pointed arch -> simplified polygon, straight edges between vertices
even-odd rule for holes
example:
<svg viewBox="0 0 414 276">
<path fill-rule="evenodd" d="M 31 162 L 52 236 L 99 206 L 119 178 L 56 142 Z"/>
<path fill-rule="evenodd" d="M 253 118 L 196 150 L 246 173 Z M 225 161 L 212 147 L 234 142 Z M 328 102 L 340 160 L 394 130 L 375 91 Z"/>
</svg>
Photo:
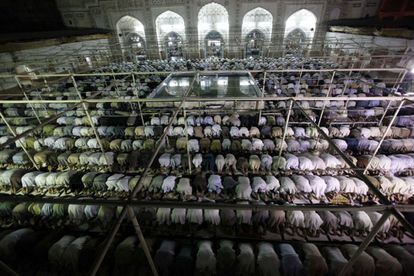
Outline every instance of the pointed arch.
<svg viewBox="0 0 414 276">
<path fill-rule="evenodd" d="M 167 50 L 166 44 L 164 42 L 168 35 L 172 33 L 176 33 L 180 39 L 182 43 L 185 41 L 185 25 L 184 18 L 180 15 L 172 11 L 168 10 L 158 15 L 155 21 L 157 37 L 160 52 L 161 50 Z M 168 57 L 168 52 L 167 55 Z"/>
<path fill-rule="evenodd" d="M 260 30 L 259 29 L 255 29 L 251 31 L 245 36 L 245 45 L 246 57 L 258 57 L 262 55 L 264 50 L 264 45 L 266 38 L 265 34 Z"/>
<path fill-rule="evenodd" d="M 126 15 L 122 17 L 117 21 L 116 26 L 118 34 L 123 33 L 129 34 L 131 33 L 135 33 L 145 39 L 145 30 L 144 26 L 141 22 L 141 21 L 134 17 L 127 15 Z"/>
<path fill-rule="evenodd" d="M 254 30 L 259 30 L 265 37 L 265 41 L 270 41 L 272 32 L 273 21 L 273 17 L 271 13 L 267 10 L 260 7 L 258 7 L 251 10 L 244 15 L 242 23 L 242 39 L 245 40 L 247 35 Z"/>
<path fill-rule="evenodd" d="M 119 41 L 122 51 L 123 55 L 129 54 L 131 59 L 136 55 L 145 55 L 145 46 L 146 42 L 145 31 L 144 25 L 137 18 L 127 15 L 125 15 L 118 20 L 116 24 L 116 28 Z"/>
<path fill-rule="evenodd" d="M 201 49 L 205 41 L 206 35 L 212 31 L 218 32 L 223 38 L 224 42 L 228 42 L 229 34 L 229 24 L 228 13 L 225 7 L 217 3 L 213 2 L 203 6 L 199 11 L 198 16 L 198 35 L 199 45 Z"/>
<path fill-rule="evenodd" d="M 292 31 L 296 29 L 300 29 L 306 34 L 306 38 L 310 40 L 312 39 L 314 35 L 316 30 L 316 26 L 317 18 L 314 13 L 306 9 L 301 9 L 289 16 L 285 22 L 285 30 L 284 35 L 285 37 Z"/>
<path fill-rule="evenodd" d="M 166 54 L 167 58 L 182 57 L 183 55 L 182 49 L 183 45 L 183 39 L 179 33 L 172 31 L 164 36 L 163 43 L 164 48 L 165 46 Z"/>
</svg>

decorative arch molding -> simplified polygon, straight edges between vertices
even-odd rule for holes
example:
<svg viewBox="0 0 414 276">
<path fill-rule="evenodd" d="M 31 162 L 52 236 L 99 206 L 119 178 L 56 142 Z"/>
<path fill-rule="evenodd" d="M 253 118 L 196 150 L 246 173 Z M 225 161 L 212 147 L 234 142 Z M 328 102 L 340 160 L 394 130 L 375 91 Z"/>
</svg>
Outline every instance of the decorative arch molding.
<svg viewBox="0 0 414 276">
<path fill-rule="evenodd" d="M 302 42 L 308 46 L 312 46 L 312 41 L 316 31 L 316 26 L 317 18 L 315 14 L 309 10 L 305 9 L 301 9 L 291 14 L 285 21 L 284 44 L 285 46 L 289 46 L 286 44 L 292 44 L 292 40 L 297 41 L 294 43 Z M 305 41 L 303 41 L 303 33 L 305 36 Z M 303 47 L 296 46 L 299 49 Z M 293 31 L 296 32 L 290 35 Z"/>
<path fill-rule="evenodd" d="M 145 39 L 145 28 L 141 21 L 134 17 L 129 15 L 125 15 L 120 18 L 116 23 L 116 27 L 117 33 L 118 35 L 123 33 L 127 34 L 132 33 L 136 33 Z"/>
<path fill-rule="evenodd" d="M 212 31 L 215 31 L 221 34 L 225 42 L 228 42 L 229 34 L 229 17 L 227 9 L 223 5 L 213 2 L 211 2 L 201 7 L 198 13 L 198 36 L 199 46 L 202 47 L 204 43 L 205 38 L 208 33 Z"/>
<path fill-rule="evenodd" d="M 116 30 L 123 56 L 134 60 L 134 56 L 145 55 L 146 43 L 145 30 L 144 26 L 141 21 L 134 17 L 129 15 L 125 15 L 120 18 L 116 23 Z"/>
<path fill-rule="evenodd" d="M 295 29 L 298 28 L 302 29 L 307 35 L 309 37 L 310 35 L 315 33 L 317 18 L 315 14 L 311 11 L 307 9 L 301 9 L 293 13 L 286 19 L 285 24 L 285 36 Z"/>
<path fill-rule="evenodd" d="M 242 39 L 244 40 L 248 34 L 252 32 L 253 30 L 257 30 L 261 32 L 265 37 L 265 41 L 271 41 L 273 22 L 273 15 L 267 10 L 261 7 L 257 7 L 249 11 L 244 15 L 242 23 Z"/>
<path fill-rule="evenodd" d="M 167 35 L 173 32 L 177 33 L 180 37 L 184 43 L 185 39 L 186 39 L 184 18 L 177 13 L 170 10 L 168 10 L 156 16 L 155 23 L 156 31 L 159 48 L 159 51 L 166 50 L 166 46 L 164 42 Z"/>
<path fill-rule="evenodd" d="M 163 45 L 166 53 L 166 57 L 169 58 L 178 57 L 182 57 L 183 55 L 183 39 L 180 34 L 174 31 L 171 31 L 171 32 L 165 35 L 163 39 Z"/>
</svg>

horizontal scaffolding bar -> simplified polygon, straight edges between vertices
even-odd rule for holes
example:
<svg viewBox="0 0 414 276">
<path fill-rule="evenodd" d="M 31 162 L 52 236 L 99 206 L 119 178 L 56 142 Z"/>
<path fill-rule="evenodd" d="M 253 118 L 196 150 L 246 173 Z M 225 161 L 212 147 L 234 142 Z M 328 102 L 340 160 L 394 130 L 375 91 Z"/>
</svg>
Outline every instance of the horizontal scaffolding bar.
<svg viewBox="0 0 414 276">
<path fill-rule="evenodd" d="M 283 96 L 279 97 L 275 96 L 276 97 L 234 97 L 212 98 L 189 97 L 179 98 L 134 98 L 130 99 L 116 98 L 110 98 L 88 99 L 81 100 L 77 99 L 69 100 L 0 100 L 0 104 L 16 104 L 39 103 L 70 103 L 75 104 L 84 102 L 87 103 L 110 103 L 151 102 L 181 102 L 183 99 L 186 102 L 214 102 L 235 101 L 242 102 L 246 101 L 250 102 L 261 101 L 287 101 L 291 100 L 302 101 L 401 101 L 403 100 L 414 101 L 414 96 L 410 96 L 406 97 L 402 96 L 388 96 L 358 97 L 356 96 L 348 97 L 289 97 Z M 414 93 L 413 91 L 408 93 Z"/>
<path fill-rule="evenodd" d="M 233 73 L 238 72 L 265 73 L 263 72 L 272 73 L 280 73 L 303 72 L 303 73 L 310 72 L 330 72 L 334 71 L 339 72 L 391 72 L 389 71 L 398 72 L 405 72 L 409 70 L 402 68 L 360 68 L 356 69 L 342 68 L 332 68 L 330 69 L 288 69 L 266 70 L 226 70 L 208 71 L 182 71 L 182 73 L 188 73 L 188 74 L 200 72 L 202 74 L 213 74 L 231 72 Z M 172 71 L 160 71 L 148 72 L 130 71 L 128 72 L 119 72 L 111 73 L 113 72 L 103 73 L 73 73 L 57 74 L 59 73 L 51 74 L 36 74 L 35 77 L 68 77 L 75 76 L 73 77 L 98 76 L 122 76 L 134 74 L 135 75 L 165 75 L 173 73 Z M 5 74 L 0 74 L 0 78 L 11 78 L 18 77 L 27 78 L 31 76 L 27 75 Z"/>
<path fill-rule="evenodd" d="M 257 204 L 253 203 L 249 204 L 225 203 L 211 202 L 191 202 L 171 201 L 149 200 L 108 199 L 102 198 L 82 198 L 60 197 L 18 196 L 14 195 L 0 195 L 0 202 L 29 202 L 42 203 L 63 204 L 86 205 L 124 206 L 129 205 L 137 207 L 179 208 L 194 209 L 220 209 L 243 210 L 283 210 L 287 211 L 300 210 L 307 211 L 305 210 L 346 211 L 383 211 L 395 208 L 405 212 L 414 212 L 414 205 L 396 205 L 392 206 L 382 205 L 372 205 L 368 206 L 352 205 L 337 205 L 319 204 L 297 205 Z M 240 202 L 245 202 L 248 200 L 240 200 Z"/>
</svg>

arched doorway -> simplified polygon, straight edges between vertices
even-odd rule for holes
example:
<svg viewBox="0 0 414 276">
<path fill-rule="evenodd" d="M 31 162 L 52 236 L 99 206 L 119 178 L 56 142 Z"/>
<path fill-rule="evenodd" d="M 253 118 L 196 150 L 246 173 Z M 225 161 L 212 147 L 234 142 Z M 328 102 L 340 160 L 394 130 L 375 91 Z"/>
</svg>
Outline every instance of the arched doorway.
<svg viewBox="0 0 414 276">
<path fill-rule="evenodd" d="M 225 7 L 219 4 L 213 2 L 205 5 L 200 10 L 198 14 L 198 31 L 199 49 L 204 51 L 205 56 L 223 56 L 224 54 L 225 45 L 227 44 L 229 35 L 229 26 L 228 13 Z"/>
<path fill-rule="evenodd" d="M 145 34 L 144 25 L 137 19 L 131 16 L 127 15 L 119 19 L 116 25 L 121 51 L 123 56 L 128 60 L 134 60 L 138 57 L 145 56 L 146 52 L 145 44 Z"/>
<path fill-rule="evenodd" d="M 222 36 L 219 32 L 215 31 L 211 31 L 206 35 L 205 40 L 205 52 L 207 57 L 222 57 L 224 52 L 224 40 Z"/>
<path fill-rule="evenodd" d="M 245 39 L 246 43 L 246 50 L 245 48 L 246 53 L 246 57 L 252 57 L 254 58 L 262 56 L 263 52 L 263 48 L 265 41 L 265 36 L 261 31 L 257 30 L 253 30 L 248 34 L 247 35 Z"/>
<path fill-rule="evenodd" d="M 243 18 L 242 27 L 242 38 L 244 40 L 246 47 L 246 57 L 255 57 L 263 55 L 265 44 L 270 45 L 271 37 L 272 34 L 273 18 L 272 14 L 268 11 L 262 8 L 258 7 L 246 13 Z"/>
<path fill-rule="evenodd" d="M 183 17 L 176 13 L 171 11 L 165 11 L 158 16 L 155 21 L 156 24 L 157 38 L 160 52 L 162 57 L 171 58 L 179 58 L 183 57 L 183 51 L 185 40 L 185 25 Z"/>
<path fill-rule="evenodd" d="M 166 52 L 167 58 L 173 58 L 171 59 L 182 57 L 183 55 L 182 50 L 183 42 L 182 38 L 178 33 L 174 32 L 171 32 L 164 36 L 164 45 Z"/>
<path fill-rule="evenodd" d="M 285 47 L 287 51 L 287 53 L 296 53 L 301 51 L 307 47 L 306 43 L 307 43 L 306 35 L 301 29 L 297 28 L 290 32 L 287 36 L 285 40 Z"/>
<path fill-rule="evenodd" d="M 127 35 L 127 41 L 130 48 L 131 49 L 129 49 L 131 53 L 137 56 L 144 56 L 145 54 L 145 41 L 139 34 L 135 33 L 131 33 Z"/>
<path fill-rule="evenodd" d="M 303 9 L 296 12 L 289 16 L 285 23 L 284 43 L 286 50 L 289 44 L 291 48 L 294 45 L 300 51 L 304 50 L 308 48 L 312 45 L 313 38 L 316 31 L 316 25 L 317 19 L 315 15 L 311 11 Z M 302 43 L 302 46 L 299 47 L 298 43 Z"/>
</svg>

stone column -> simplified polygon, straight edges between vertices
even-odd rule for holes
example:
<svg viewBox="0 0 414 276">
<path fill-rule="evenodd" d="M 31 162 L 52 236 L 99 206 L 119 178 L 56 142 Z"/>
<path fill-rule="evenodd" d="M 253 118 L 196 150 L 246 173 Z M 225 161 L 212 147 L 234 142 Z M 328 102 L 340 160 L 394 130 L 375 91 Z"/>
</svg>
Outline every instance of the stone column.
<svg viewBox="0 0 414 276">
<path fill-rule="evenodd" d="M 281 2 L 278 6 L 277 13 L 273 18 L 272 36 L 271 40 L 270 49 L 268 56 L 273 57 L 277 57 L 282 56 L 283 52 L 284 32 L 285 26 L 284 17 L 286 8 L 285 7 Z"/>
<path fill-rule="evenodd" d="M 226 1 L 226 8 L 228 12 L 229 16 L 229 36 L 226 48 L 227 53 L 227 57 L 232 58 L 242 58 L 242 42 L 241 33 L 242 21 L 242 17 L 240 9 L 240 4 L 236 1 Z"/>
<path fill-rule="evenodd" d="M 185 19 L 186 29 L 186 41 L 187 39 L 186 47 L 183 52 L 186 53 L 185 57 L 193 59 L 194 58 L 198 58 L 199 54 L 198 43 L 198 14 L 199 8 L 196 3 L 196 1 L 186 1 L 185 7 L 186 9 L 185 13 L 186 21 Z"/>
<path fill-rule="evenodd" d="M 146 53 L 148 58 L 151 59 L 159 59 L 160 57 L 159 52 L 159 48 L 156 31 L 156 28 L 154 20 L 152 16 L 151 7 L 151 0 L 145 0 L 144 3 L 144 19 L 146 42 Z"/>
</svg>

